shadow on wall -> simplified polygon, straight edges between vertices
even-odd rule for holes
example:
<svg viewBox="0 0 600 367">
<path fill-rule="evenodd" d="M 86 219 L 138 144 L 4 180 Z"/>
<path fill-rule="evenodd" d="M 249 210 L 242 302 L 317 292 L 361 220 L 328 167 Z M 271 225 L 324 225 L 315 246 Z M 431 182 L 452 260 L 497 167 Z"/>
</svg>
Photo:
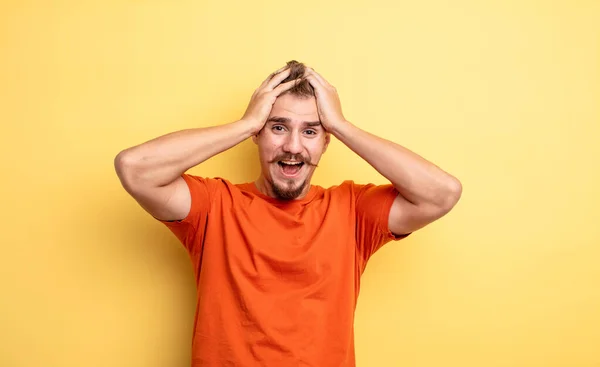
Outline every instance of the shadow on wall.
<svg viewBox="0 0 600 367">
<path fill-rule="evenodd" d="M 102 152 L 102 165 L 93 170 L 82 170 L 69 178 L 69 184 L 79 188 L 73 193 L 81 197 L 70 201 L 70 207 L 64 209 L 69 217 L 66 221 L 75 226 L 77 230 L 72 241 L 63 241 L 63 250 L 67 261 L 72 262 L 73 278 L 93 277 L 89 280 L 93 285 L 94 279 L 110 283 L 113 277 L 121 279 L 120 286 L 147 287 L 145 283 L 159 274 L 170 282 L 182 298 L 178 304 L 196 304 L 192 269 L 187 252 L 172 233 L 162 224 L 150 216 L 123 188 L 115 172 L 113 163 L 114 157 L 121 150 L 168 133 L 184 129 L 213 126 L 235 121 L 243 115 L 250 95 L 240 92 L 233 96 L 224 91 L 213 96 L 206 104 L 211 106 L 202 111 L 196 106 L 186 107 L 152 123 L 161 129 L 151 128 L 152 132 L 140 134 L 124 143 L 122 139 L 117 139 L 119 145 L 107 150 L 105 146 L 89 147 Z M 233 183 L 252 182 L 261 174 L 257 146 L 249 138 L 236 146 L 186 171 L 187 173 L 204 177 L 222 177 Z M 158 279 L 161 284 L 166 284 L 164 280 Z M 120 134 L 115 127 L 115 136 Z M 85 232 L 85 239 L 80 239 Z"/>
<path fill-rule="evenodd" d="M 105 179 L 96 185 L 90 185 L 87 180 L 79 182 L 80 187 L 85 187 L 85 191 L 79 191 L 80 198 L 73 200 L 69 210 L 69 226 L 77 229 L 72 233 L 73 239 L 64 238 L 56 248 L 60 253 L 62 269 L 72 284 L 69 291 L 78 302 L 73 315 L 94 315 L 94 320 L 106 320 L 93 325 L 97 333 L 96 338 L 112 346 L 113 335 L 118 335 L 135 343 L 150 342 L 158 344 L 167 351 L 161 358 L 167 358 L 170 365 L 185 365 L 189 358 L 196 298 L 196 293 L 192 265 L 186 251 L 175 236 L 162 224 L 154 219 L 139 206 L 120 185 L 115 174 L 110 181 Z M 69 316 L 77 320 L 77 316 Z"/>
<path fill-rule="evenodd" d="M 235 184 L 255 181 L 258 177 L 261 169 L 258 154 L 258 148 L 250 137 L 232 148 L 212 157 L 198 165 L 189 169 L 187 173 L 204 177 L 220 177 L 226 179 Z M 211 98 L 210 109 L 202 111 L 202 118 L 196 110 L 192 110 L 187 114 L 178 117 L 182 129 L 197 126 L 207 127 L 226 124 L 239 120 L 244 113 L 253 90 L 248 89 L 246 93 L 242 91 L 232 96 L 225 91 Z M 201 120 L 201 125 L 197 122 Z"/>
<path fill-rule="evenodd" d="M 72 162 L 64 161 L 65 169 L 54 184 L 63 191 L 53 194 L 62 203 L 59 211 L 53 212 L 44 241 L 51 242 L 43 246 L 50 251 L 48 259 L 43 258 L 46 254 L 36 254 L 54 274 L 48 277 L 56 283 L 56 289 L 47 290 L 48 294 L 56 291 L 56 301 L 65 303 L 63 317 L 73 325 L 89 325 L 99 343 L 106 343 L 108 350 L 120 348 L 120 340 L 161 345 L 161 350 L 169 351 L 171 360 L 163 365 L 185 365 L 189 356 L 196 299 L 194 276 L 189 256 L 177 238 L 162 224 L 148 214 L 123 188 L 114 169 L 114 158 L 118 152 L 126 148 L 174 131 L 203 126 L 212 126 L 236 121 L 242 116 L 252 91 L 232 96 L 223 91 L 206 101 L 207 107 L 187 106 L 169 111 L 169 116 L 151 116 L 150 121 L 140 121 L 146 117 L 132 116 L 134 120 L 106 127 L 112 129 L 105 134 L 116 137 L 110 140 L 90 139 Z M 255 181 L 260 172 L 257 147 L 250 138 L 235 147 L 191 168 L 186 172 L 206 177 L 222 177 L 234 183 Z"/>
</svg>

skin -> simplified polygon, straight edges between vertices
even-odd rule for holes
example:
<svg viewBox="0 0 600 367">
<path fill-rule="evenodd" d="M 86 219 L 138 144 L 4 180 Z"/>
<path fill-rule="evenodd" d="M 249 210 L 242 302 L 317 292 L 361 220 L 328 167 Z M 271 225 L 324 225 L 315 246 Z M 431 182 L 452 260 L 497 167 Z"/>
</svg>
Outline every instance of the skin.
<svg viewBox="0 0 600 367">
<path fill-rule="evenodd" d="M 287 179 L 278 172 L 275 160 L 295 154 L 301 159 L 311 158 L 316 164 L 327 147 L 330 133 L 367 162 L 391 183 L 399 193 L 390 210 L 388 225 L 391 232 L 398 235 L 413 232 L 444 216 L 455 206 L 462 194 L 462 186 L 459 180 L 424 158 L 397 143 L 378 137 L 359 128 L 345 119 L 337 91 L 329 82 L 312 68 L 307 67 L 303 77 L 308 80 L 315 91 L 315 98 L 304 101 L 283 95 L 278 99 L 272 91 L 278 89 L 277 84 L 289 75 L 289 70 L 283 68 L 274 73 L 256 90 L 247 112 L 260 109 L 252 105 L 256 95 L 266 94 L 273 98 L 263 101 L 263 114 L 260 118 L 256 117 L 258 136 L 253 138 L 259 147 L 262 172 L 256 184 L 264 193 L 273 197 L 280 197 L 282 192 L 290 194 L 298 188 L 298 197 L 305 196 L 315 167 L 303 167 L 304 172 L 293 179 Z M 303 135 L 304 127 L 301 122 L 305 119 L 316 120 L 317 116 L 325 133 L 321 139 L 317 138 L 318 144 Z M 281 135 L 275 135 L 273 127 L 267 119 L 280 114 L 291 119 Z"/>
<path fill-rule="evenodd" d="M 257 145 L 261 167 L 261 174 L 254 184 L 266 195 L 284 200 L 303 198 L 308 192 L 313 174 L 330 141 L 330 135 L 323 127 L 320 122 L 315 98 L 302 98 L 288 93 L 278 98 L 274 104 L 266 123 L 260 133 L 252 137 Z M 278 163 L 280 161 L 292 161 L 304 163 L 295 177 L 287 177 Z"/>
<path fill-rule="evenodd" d="M 287 66 L 270 74 L 255 91 L 242 118 L 229 124 L 173 132 L 122 151 L 115 157 L 115 168 L 124 187 L 144 209 L 158 219 L 177 220 L 184 219 L 191 209 L 191 197 L 187 185 L 181 176 L 187 170 L 251 137 L 258 146 L 262 172 L 255 184 L 266 195 L 287 200 L 305 197 L 316 165 L 325 151 L 332 135 L 367 162 L 396 188 L 398 193 L 389 213 L 389 229 L 396 234 L 410 233 L 438 219 L 450 211 L 461 197 L 462 186 L 459 180 L 422 157 L 397 143 L 378 137 L 363 130 L 346 120 L 343 114 L 339 97 L 335 88 L 312 68 L 307 67 L 302 78 L 308 80 L 315 92 L 315 97 L 300 99 L 285 93 L 299 80 L 282 83 L 291 73 Z M 301 172 L 295 177 L 284 177 L 276 161 L 283 160 L 305 161 Z M 286 122 L 268 120 L 274 117 L 287 118 Z M 316 126 L 309 126 L 302 121 L 314 121 Z"/>
</svg>

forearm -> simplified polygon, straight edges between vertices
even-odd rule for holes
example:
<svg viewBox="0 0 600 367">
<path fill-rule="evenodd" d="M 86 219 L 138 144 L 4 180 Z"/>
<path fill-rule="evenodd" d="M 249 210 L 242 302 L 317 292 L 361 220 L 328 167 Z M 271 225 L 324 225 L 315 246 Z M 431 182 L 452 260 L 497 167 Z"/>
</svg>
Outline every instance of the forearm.
<svg viewBox="0 0 600 367">
<path fill-rule="evenodd" d="M 224 125 L 202 128 L 187 129 L 167 134 L 120 152 L 115 159 L 115 165 L 120 176 L 140 184 L 152 186 L 161 186 L 169 184 L 187 170 L 224 151 L 238 144 L 252 135 L 252 129 L 248 124 L 241 120 Z"/>
<path fill-rule="evenodd" d="M 460 194 L 461 185 L 458 180 L 435 165 L 406 148 L 397 144 L 364 131 L 348 122 L 346 121 L 336 125 L 336 130 L 331 132 L 342 142 L 371 165 L 382 175 L 389 180 L 404 198 L 416 205 L 427 203 L 444 207 L 452 204 Z"/>
</svg>

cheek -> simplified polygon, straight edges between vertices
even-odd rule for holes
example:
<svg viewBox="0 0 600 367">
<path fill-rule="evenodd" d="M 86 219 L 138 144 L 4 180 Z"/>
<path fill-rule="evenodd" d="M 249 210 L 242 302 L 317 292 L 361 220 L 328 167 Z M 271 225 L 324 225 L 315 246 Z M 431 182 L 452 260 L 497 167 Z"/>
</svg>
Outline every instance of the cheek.
<svg viewBox="0 0 600 367">
<path fill-rule="evenodd" d="M 316 157 L 320 156 L 323 153 L 325 145 L 323 141 L 319 139 L 318 141 L 312 142 L 311 143 L 307 148 L 307 149 L 311 155 L 311 156 Z"/>
<path fill-rule="evenodd" d="M 277 145 L 271 145 L 265 144 L 260 147 L 259 152 L 260 156 L 260 160 L 266 164 L 272 160 L 279 154 L 278 147 Z"/>
<path fill-rule="evenodd" d="M 271 158 L 271 159 L 278 155 L 280 152 L 279 146 L 276 144 L 270 144 L 266 149 L 267 156 Z"/>
<path fill-rule="evenodd" d="M 258 145 L 259 145 L 259 150 L 267 157 L 270 153 L 277 152 L 281 144 L 280 143 L 276 138 L 277 137 L 269 136 L 263 136 Z"/>
</svg>

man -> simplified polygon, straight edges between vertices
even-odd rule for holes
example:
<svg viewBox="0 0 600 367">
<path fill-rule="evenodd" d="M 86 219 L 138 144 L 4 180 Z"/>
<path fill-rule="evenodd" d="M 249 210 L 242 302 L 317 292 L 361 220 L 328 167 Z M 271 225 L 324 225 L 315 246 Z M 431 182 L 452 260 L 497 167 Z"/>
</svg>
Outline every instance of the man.
<svg viewBox="0 0 600 367">
<path fill-rule="evenodd" d="M 193 336 L 193 366 L 355 366 L 353 325 L 361 275 L 370 256 L 387 242 L 401 239 L 448 213 L 461 197 L 461 184 L 457 179 L 404 147 L 365 132 L 344 118 L 336 89 L 314 70 L 294 60 L 268 77 L 254 93 L 244 115 L 239 121 L 219 126 L 178 131 L 122 151 L 115 159 L 116 171 L 124 187 L 146 211 L 169 228 L 189 251 L 196 276 L 198 301 Z M 350 181 L 325 189 L 310 183 L 315 169 L 330 140 L 332 134 L 390 181 L 389 185 L 359 184 Z M 187 170 L 249 138 L 257 143 L 262 173 L 254 183 L 233 184 L 224 178 L 208 178 L 185 174 Z"/>
</svg>

